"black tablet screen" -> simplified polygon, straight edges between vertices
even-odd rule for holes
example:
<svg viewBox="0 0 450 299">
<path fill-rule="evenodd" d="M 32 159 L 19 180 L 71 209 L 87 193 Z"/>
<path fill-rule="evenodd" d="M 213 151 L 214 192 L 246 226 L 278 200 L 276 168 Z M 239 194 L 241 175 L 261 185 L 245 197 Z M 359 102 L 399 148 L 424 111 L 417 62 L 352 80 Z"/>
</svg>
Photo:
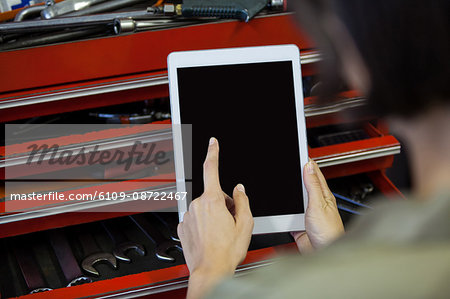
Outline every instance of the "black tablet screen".
<svg viewBox="0 0 450 299">
<path fill-rule="evenodd" d="M 178 78 L 181 124 L 192 124 L 192 178 L 187 177 L 187 181 L 192 181 L 193 198 L 198 197 L 203 191 L 203 162 L 206 154 L 209 138 L 213 136 L 217 138 L 220 146 L 219 163 L 219 170 L 222 189 L 230 196 L 235 185 L 241 183 L 245 186 L 250 202 L 253 217 L 304 213 L 295 102 L 292 61 L 273 62 L 199 67 L 179 68 L 177 72 Z"/>
</svg>

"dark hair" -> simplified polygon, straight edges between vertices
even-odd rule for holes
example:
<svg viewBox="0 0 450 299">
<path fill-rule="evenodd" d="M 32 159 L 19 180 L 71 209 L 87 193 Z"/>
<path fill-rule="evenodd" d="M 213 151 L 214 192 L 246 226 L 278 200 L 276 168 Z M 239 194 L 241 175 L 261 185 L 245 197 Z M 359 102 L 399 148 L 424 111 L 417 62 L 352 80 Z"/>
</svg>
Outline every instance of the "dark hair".
<svg viewBox="0 0 450 299">
<path fill-rule="evenodd" d="M 321 19 L 328 13 L 334 13 L 348 29 L 369 71 L 371 79 L 371 88 L 368 97 L 371 110 L 381 116 L 388 115 L 414 116 L 435 105 L 450 104 L 450 0 L 299 0 L 295 5 L 301 25 L 311 36 L 325 55 L 322 73 L 329 89 L 337 88 L 340 77 L 338 71 L 341 63 L 332 42 L 322 29 Z"/>
</svg>

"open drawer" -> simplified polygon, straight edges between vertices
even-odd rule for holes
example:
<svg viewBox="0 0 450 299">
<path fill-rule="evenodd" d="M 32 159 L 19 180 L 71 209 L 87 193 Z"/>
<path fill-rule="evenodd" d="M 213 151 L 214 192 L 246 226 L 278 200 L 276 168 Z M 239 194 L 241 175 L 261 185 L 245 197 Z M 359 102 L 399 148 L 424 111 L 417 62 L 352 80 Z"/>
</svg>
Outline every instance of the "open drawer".
<svg viewBox="0 0 450 299">
<path fill-rule="evenodd" d="M 102 297 L 121 297 L 140 296 L 182 289 L 186 287 L 188 272 L 183 256 L 176 238 L 177 213 L 146 213 L 136 215 L 62 228 L 2 239 L 0 274 L 4 277 L 0 284 L 2 298 L 25 295 L 33 290 L 48 288 L 53 290 L 31 294 L 27 297 L 57 298 Z M 244 273 L 271 263 L 275 253 L 293 248 L 292 239 L 288 233 L 254 237 L 247 257 L 236 273 Z M 113 240 L 117 234 L 117 228 L 130 241 L 143 247 L 144 255 L 132 249 L 125 251 L 125 255 L 132 261 L 125 262 L 117 256 L 116 268 L 106 262 L 93 264 L 98 274 L 87 272 L 83 262 L 89 255 L 87 246 L 82 244 L 89 234 L 97 247 L 97 252 L 106 253 L 113 253 L 115 249 L 119 248 Z M 77 270 L 63 271 L 62 266 L 70 255 L 76 260 Z M 74 273 L 78 273 L 76 278 L 83 277 L 82 284 L 66 287 L 69 282 L 74 281 L 80 282 L 80 279 L 74 279 Z M 66 259 L 60 258 L 56 252 L 62 252 Z M 61 239 L 65 239 L 68 246 L 62 246 Z M 23 266 L 23 260 L 28 261 L 28 265 Z M 26 250 L 20 250 L 21 246 L 25 246 Z M 23 257 L 26 253 L 30 257 Z M 40 281 L 42 286 L 35 282 Z M 37 272 L 30 271 L 34 268 Z"/>
<path fill-rule="evenodd" d="M 374 206 L 376 206 L 380 200 L 391 200 L 406 199 L 403 195 L 384 173 L 384 171 L 378 170 L 375 171 L 331 179 L 327 179 L 327 182 L 330 189 L 335 197 L 339 211 L 345 225 L 356 215 L 361 215 L 373 211 Z"/>
<path fill-rule="evenodd" d="M 175 257 L 175 261 L 168 263 L 154 259 L 155 245 L 144 237 L 141 232 L 127 229 L 133 224 L 130 222 L 121 226 L 132 241 L 139 242 L 145 246 L 146 256 L 139 256 L 133 252 L 127 253 L 133 262 L 127 263 L 119 262 L 118 270 L 113 270 L 110 265 L 100 264 L 96 267 L 100 273 L 100 277 L 92 277 L 94 282 L 71 287 L 66 287 L 54 277 L 60 275 L 60 280 L 64 281 L 58 268 L 57 261 L 47 262 L 48 269 L 41 272 L 45 274 L 45 281 L 52 281 L 54 290 L 29 295 L 25 298 L 77 298 L 81 297 L 122 298 L 149 296 L 153 298 L 165 297 L 184 298 L 189 274 L 183 258 L 180 252 L 171 253 Z M 269 265 L 274 262 L 274 257 L 289 252 L 295 252 L 296 247 L 288 233 L 253 236 L 249 252 L 245 261 L 241 264 L 236 272 L 237 277 L 250 273 L 252 270 Z M 366 183 L 373 185 L 371 197 L 373 201 L 385 198 L 390 199 L 401 199 L 402 195 L 399 191 L 389 180 L 381 170 L 332 180 L 328 180 L 333 192 L 350 197 L 351 193 L 346 195 L 345 190 L 339 189 L 339 184 L 348 186 Z M 2 261 L 1 275 L 6 278 L 1 283 L 2 298 L 6 297 L 24 295 L 28 292 L 25 283 L 14 256 L 8 250 L 8 254 L 2 254 L 1 258 L 7 257 L 8 261 Z M 114 245 L 102 231 L 101 222 L 95 222 L 81 227 L 89 227 L 88 231 L 95 235 L 97 243 L 104 251 L 111 251 Z M 46 240 L 47 231 L 20 237 L 39 240 L 39 242 L 31 243 L 30 247 L 37 246 L 33 251 L 36 257 L 41 251 L 41 255 L 51 255 L 52 247 L 48 245 L 42 245 Z M 15 244 L 16 237 L 0 240 L 9 247 Z M 74 252 L 78 261 L 80 258 L 80 249 L 75 246 Z M 76 237 L 72 235 L 67 235 L 73 245 Z M 122 217 L 111 221 L 123 221 L 129 217 Z M 343 216 L 344 220 L 348 220 L 348 213 L 344 212 Z M 74 227 L 65 227 L 64 231 L 72 231 Z M 17 293 L 11 295 L 11 290 L 15 288 Z M 345 204 L 338 198 L 338 204 Z M 47 248 L 48 252 L 42 253 L 43 249 Z M 364 205 L 371 203 L 363 200 Z M 8 275 L 4 276 L 3 271 L 7 271 Z M 3 282 L 8 282 L 9 286 L 5 286 Z M 16 265 L 14 269 L 7 268 Z M 50 274 L 53 278 L 47 278 Z"/>
<path fill-rule="evenodd" d="M 331 178 L 372 171 L 391 167 L 393 162 L 393 155 L 400 153 L 401 147 L 399 141 L 393 136 L 385 133 L 379 129 L 370 121 L 364 121 L 356 124 L 337 125 L 309 128 L 307 133 L 309 146 L 309 156 L 316 161 L 321 168 L 327 178 Z"/>
<path fill-rule="evenodd" d="M 398 140 L 393 136 L 389 134 L 389 130 L 384 122 L 377 119 L 367 111 L 367 100 L 354 91 L 346 91 L 340 93 L 333 101 L 326 103 L 318 103 L 318 97 L 310 96 L 305 98 L 305 110 L 308 141 L 308 148 L 309 156 L 317 162 L 327 178 L 332 178 L 388 168 L 392 166 L 394 155 L 400 153 L 401 146 Z"/>
</svg>

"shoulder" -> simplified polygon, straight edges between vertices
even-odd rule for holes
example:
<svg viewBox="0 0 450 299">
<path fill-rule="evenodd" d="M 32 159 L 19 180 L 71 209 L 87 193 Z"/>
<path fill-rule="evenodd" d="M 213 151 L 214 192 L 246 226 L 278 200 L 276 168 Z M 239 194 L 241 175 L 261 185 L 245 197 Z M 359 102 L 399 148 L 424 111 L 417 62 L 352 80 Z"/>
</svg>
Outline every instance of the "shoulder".
<svg viewBox="0 0 450 299">
<path fill-rule="evenodd" d="M 211 298 L 300 298 L 394 298 L 445 298 L 450 291 L 450 286 L 447 281 L 450 270 L 450 243 L 447 244 L 397 247 L 381 246 L 361 246 L 344 251 L 331 248 L 310 256 L 304 257 L 297 256 L 284 259 L 255 273 L 223 282 L 211 295 Z"/>
<path fill-rule="evenodd" d="M 445 298 L 450 291 L 450 286 L 447 282 L 450 271 L 450 197 L 445 197 L 430 201 L 399 201 L 380 205 L 372 214 L 361 217 L 346 235 L 328 248 L 309 256 L 295 256 L 282 259 L 273 265 L 249 275 L 235 279 L 231 279 L 221 284 L 212 295 L 212 298 L 247 298 L 251 297 L 266 298 L 296 298 L 300 297 L 329 298 L 369 298 Z"/>
<path fill-rule="evenodd" d="M 446 194 L 430 200 L 398 200 L 387 202 L 383 202 L 374 208 L 373 212 L 358 218 L 351 226 L 345 236 L 336 244 L 345 243 L 370 243 L 390 245 L 406 245 L 418 243 L 447 241 L 450 240 L 450 195 Z"/>
</svg>

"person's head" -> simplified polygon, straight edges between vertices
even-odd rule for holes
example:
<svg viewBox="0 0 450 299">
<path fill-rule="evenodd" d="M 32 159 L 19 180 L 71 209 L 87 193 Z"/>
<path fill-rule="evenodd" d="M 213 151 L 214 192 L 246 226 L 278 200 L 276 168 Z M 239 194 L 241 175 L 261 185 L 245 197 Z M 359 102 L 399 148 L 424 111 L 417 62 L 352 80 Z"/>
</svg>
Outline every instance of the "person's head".
<svg viewBox="0 0 450 299">
<path fill-rule="evenodd" d="M 297 0 L 289 2 L 294 4 L 300 25 L 316 43 L 324 58 L 320 69 L 322 77 L 322 99 L 336 92 L 343 82 L 348 86 L 359 91 L 368 98 L 368 108 L 372 114 L 388 118 L 395 131 L 404 138 L 412 168 L 413 187 L 416 193 L 428 195 L 444 188 L 449 188 L 450 174 L 450 68 L 450 0 Z"/>
<path fill-rule="evenodd" d="M 330 88 L 337 86 L 336 82 L 342 80 L 368 97 L 370 110 L 381 116 L 398 116 L 407 118 L 416 116 L 436 105 L 450 106 L 450 1 L 444 0 L 299 0 L 294 2 L 301 26 L 316 42 L 325 57 L 322 69 L 324 84 Z"/>
</svg>

